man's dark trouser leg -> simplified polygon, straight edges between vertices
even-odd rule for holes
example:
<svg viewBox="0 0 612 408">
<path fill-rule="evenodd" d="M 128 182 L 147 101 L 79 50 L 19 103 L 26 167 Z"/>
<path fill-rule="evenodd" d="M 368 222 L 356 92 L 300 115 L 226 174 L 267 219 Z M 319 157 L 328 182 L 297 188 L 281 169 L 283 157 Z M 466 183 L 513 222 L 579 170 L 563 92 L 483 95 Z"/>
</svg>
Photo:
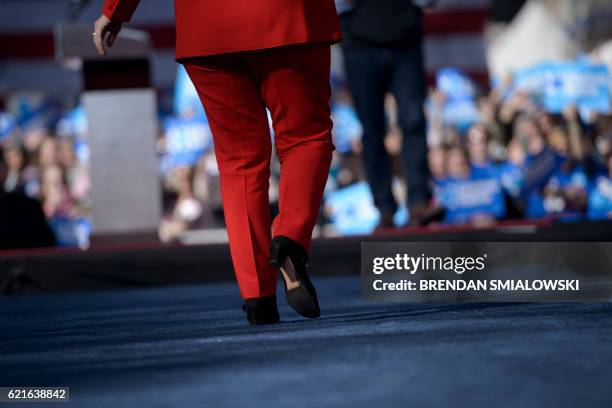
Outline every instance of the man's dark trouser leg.
<svg viewBox="0 0 612 408">
<path fill-rule="evenodd" d="M 395 50 L 391 72 L 391 79 L 390 88 L 397 102 L 398 110 L 398 119 L 403 135 L 403 140 L 401 156 L 402 166 L 406 181 L 408 197 L 408 206 L 413 207 L 417 205 L 427 204 L 431 196 L 429 185 L 430 175 L 427 160 L 427 146 L 425 130 L 425 119 L 423 109 L 426 91 L 426 87 L 422 53 L 420 44 L 413 47 Z"/>
<path fill-rule="evenodd" d="M 389 64 L 389 54 L 386 50 L 374 49 L 345 50 L 344 54 L 347 77 L 359 118 L 363 126 L 363 160 L 367 178 L 374 197 L 374 203 L 382 214 L 393 214 L 397 208 L 397 204 L 393 196 L 391 188 L 392 178 L 392 171 L 390 159 L 385 149 L 384 140 L 386 133 L 386 126 L 384 106 L 384 97 L 388 88 Z"/>
</svg>

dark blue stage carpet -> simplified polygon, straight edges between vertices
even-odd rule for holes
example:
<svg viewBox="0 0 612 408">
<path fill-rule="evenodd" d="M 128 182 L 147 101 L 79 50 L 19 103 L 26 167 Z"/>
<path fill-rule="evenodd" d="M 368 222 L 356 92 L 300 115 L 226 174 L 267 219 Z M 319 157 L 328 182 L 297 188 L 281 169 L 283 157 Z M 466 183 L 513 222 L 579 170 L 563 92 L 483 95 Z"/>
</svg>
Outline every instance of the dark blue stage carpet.
<svg viewBox="0 0 612 408">
<path fill-rule="evenodd" d="M 282 325 L 252 328 L 246 324 L 234 284 L 70 294 L 35 295 L 0 299 L 0 386 L 71 386 L 71 407 L 209 407 L 234 406 L 281 407 L 379 406 L 534 407 L 612 407 L 612 304 L 371 304 L 360 299 L 358 278 L 317 279 L 324 317 L 308 322 L 291 312 L 282 299 Z"/>
</svg>

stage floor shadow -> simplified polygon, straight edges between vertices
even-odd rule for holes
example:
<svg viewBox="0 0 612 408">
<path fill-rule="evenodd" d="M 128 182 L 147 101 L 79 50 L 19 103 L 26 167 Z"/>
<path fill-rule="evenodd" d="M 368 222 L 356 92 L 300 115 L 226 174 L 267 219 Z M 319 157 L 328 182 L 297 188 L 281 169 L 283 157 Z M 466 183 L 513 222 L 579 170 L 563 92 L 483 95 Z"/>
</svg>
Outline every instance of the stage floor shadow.
<svg viewBox="0 0 612 408">
<path fill-rule="evenodd" d="M 26 295 L 0 299 L 0 386 L 71 386 L 71 407 L 190 407 L 219 406 L 313 407 L 348 406 L 465 406 L 612 407 L 612 304 L 595 303 L 452 303 L 369 303 L 361 300 L 358 277 L 317 278 L 323 314 L 320 319 L 305 321 L 280 300 L 282 324 L 254 328 L 246 324 L 235 284 L 221 284 L 65 294 Z"/>
</svg>

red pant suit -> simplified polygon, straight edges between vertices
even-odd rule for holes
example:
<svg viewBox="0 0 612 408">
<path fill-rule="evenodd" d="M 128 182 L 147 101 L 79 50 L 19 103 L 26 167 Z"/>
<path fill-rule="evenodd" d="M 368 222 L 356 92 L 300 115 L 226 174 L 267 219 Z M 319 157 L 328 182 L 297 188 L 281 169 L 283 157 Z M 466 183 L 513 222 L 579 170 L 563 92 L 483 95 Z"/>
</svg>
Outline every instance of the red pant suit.
<svg viewBox="0 0 612 408">
<path fill-rule="evenodd" d="M 268 265 L 270 236 L 282 235 L 293 239 L 308 249 L 327 177 L 333 150 L 329 102 L 330 44 L 339 41 L 341 37 L 334 0 L 175 0 L 177 42 L 176 57 L 184 65 L 198 92 L 208 117 L 215 143 L 215 151 L 220 172 L 222 197 L 233 263 L 242 298 L 266 296 L 276 292 L 277 272 Z M 265 107 L 271 111 L 275 136 L 275 148 L 281 164 L 279 195 L 279 214 L 271 224 L 268 194 L 270 171 L 271 143 Z M 113 21 L 128 22 L 140 0 L 106 0 L 102 12 Z"/>
</svg>

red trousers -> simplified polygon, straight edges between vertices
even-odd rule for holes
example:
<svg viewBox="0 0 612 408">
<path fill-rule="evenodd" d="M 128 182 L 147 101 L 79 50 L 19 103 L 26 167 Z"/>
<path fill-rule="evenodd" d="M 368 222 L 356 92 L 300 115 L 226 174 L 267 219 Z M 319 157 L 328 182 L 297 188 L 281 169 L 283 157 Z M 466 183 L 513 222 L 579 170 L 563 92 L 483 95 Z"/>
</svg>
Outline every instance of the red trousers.
<svg viewBox="0 0 612 408">
<path fill-rule="evenodd" d="M 268 265 L 271 236 L 282 235 L 293 239 L 308 249 L 327 178 L 333 151 L 329 102 L 330 94 L 330 46 L 326 44 L 295 46 L 195 58 L 182 61 L 197 90 L 206 112 L 214 138 L 215 151 L 220 173 L 221 191 L 232 260 L 241 293 L 244 298 L 260 297 L 276 293 L 277 271 Z M 273 122 L 275 147 L 281 166 L 279 193 L 279 213 L 272 226 L 268 194 L 272 145 L 266 112 L 266 107 L 270 110 Z"/>
</svg>

